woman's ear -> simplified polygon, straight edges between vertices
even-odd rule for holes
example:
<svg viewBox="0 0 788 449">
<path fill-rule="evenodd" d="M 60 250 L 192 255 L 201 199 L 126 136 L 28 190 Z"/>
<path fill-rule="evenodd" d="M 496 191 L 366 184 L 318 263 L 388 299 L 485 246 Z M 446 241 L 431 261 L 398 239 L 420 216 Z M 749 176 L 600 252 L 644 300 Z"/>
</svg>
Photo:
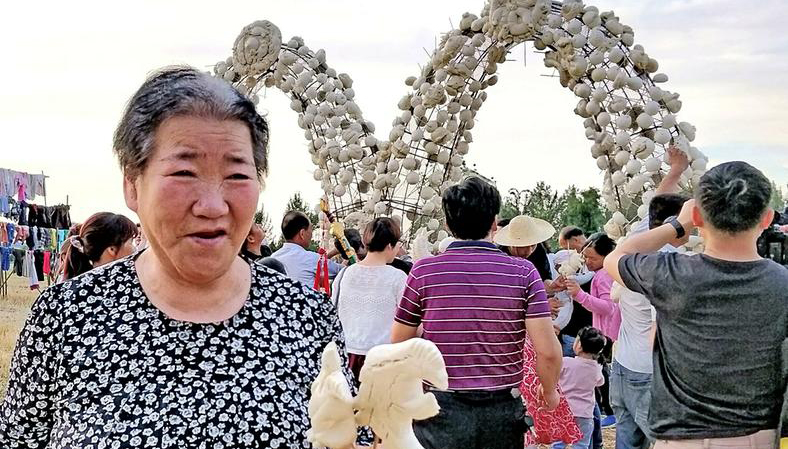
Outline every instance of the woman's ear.
<svg viewBox="0 0 788 449">
<path fill-rule="evenodd" d="M 123 188 L 124 196 L 126 204 L 128 208 L 136 213 L 138 212 L 138 196 L 137 187 L 134 179 L 124 175 Z"/>
</svg>

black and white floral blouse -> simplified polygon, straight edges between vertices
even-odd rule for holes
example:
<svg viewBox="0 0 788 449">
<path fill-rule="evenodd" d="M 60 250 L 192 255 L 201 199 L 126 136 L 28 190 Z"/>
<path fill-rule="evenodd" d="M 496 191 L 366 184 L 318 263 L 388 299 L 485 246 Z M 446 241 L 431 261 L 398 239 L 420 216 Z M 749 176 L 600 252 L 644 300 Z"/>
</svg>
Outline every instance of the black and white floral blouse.
<svg viewBox="0 0 788 449">
<path fill-rule="evenodd" d="M 252 265 L 252 283 L 248 301 L 234 317 L 217 324 L 196 324 L 170 319 L 149 302 L 141 286 L 131 257 L 48 289 L 38 298 L 18 341 L 11 367 L 9 390 L 0 410 L 0 448 L 90 449 L 95 448 L 310 448 L 305 436 L 309 425 L 307 407 L 310 385 L 319 371 L 321 352 L 328 341 L 342 342 L 340 323 L 330 302 L 312 290 L 259 265 Z"/>
</svg>

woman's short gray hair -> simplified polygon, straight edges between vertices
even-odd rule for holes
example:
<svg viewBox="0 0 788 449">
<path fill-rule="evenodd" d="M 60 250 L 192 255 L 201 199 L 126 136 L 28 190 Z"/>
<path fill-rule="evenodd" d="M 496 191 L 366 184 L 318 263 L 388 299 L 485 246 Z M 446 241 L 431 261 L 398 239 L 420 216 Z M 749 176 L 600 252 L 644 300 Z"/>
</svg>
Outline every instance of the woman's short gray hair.
<svg viewBox="0 0 788 449">
<path fill-rule="evenodd" d="M 125 176 L 134 179 L 144 170 L 152 153 L 157 129 L 166 119 L 176 116 L 196 116 L 224 120 L 238 120 L 248 125 L 251 136 L 254 161 L 259 178 L 267 172 L 268 125 L 265 119 L 257 113 L 255 105 L 227 82 L 190 67 L 180 66 L 163 68 L 152 74 L 132 97 L 115 132 L 113 146 Z"/>
</svg>

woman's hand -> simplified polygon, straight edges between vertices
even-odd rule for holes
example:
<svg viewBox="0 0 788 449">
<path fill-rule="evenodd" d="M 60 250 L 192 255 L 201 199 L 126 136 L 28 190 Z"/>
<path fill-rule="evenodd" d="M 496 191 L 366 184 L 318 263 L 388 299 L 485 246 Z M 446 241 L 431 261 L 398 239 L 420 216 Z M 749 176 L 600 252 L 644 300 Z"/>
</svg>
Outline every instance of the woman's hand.
<svg viewBox="0 0 788 449">
<path fill-rule="evenodd" d="M 574 279 L 568 279 L 566 282 L 566 289 L 569 295 L 574 299 L 576 299 L 579 294 L 581 290 L 581 288 L 578 282 Z"/>
</svg>

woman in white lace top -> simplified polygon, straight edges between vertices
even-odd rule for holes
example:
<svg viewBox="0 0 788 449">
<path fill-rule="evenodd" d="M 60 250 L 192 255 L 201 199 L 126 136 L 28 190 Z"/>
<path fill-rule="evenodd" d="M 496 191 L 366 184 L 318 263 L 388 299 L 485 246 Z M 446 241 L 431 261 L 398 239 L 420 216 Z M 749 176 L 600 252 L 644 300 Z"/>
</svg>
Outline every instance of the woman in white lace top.
<svg viewBox="0 0 788 449">
<path fill-rule="evenodd" d="M 393 220 L 384 217 L 375 219 L 366 227 L 363 237 L 364 243 L 368 252 L 364 260 L 346 268 L 335 279 L 332 290 L 332 300 L 337 305 L 339 316 L 346 339 L 350 367 L 357 381 L 366 354 L 373 346 L 390 343 L 390 333 L 398 303 L 404 290 L 407 276 L 404 272 L 389 265 L 395 258 L 399 250 L 401 232 L 398 225 Z"/>
</svg>

